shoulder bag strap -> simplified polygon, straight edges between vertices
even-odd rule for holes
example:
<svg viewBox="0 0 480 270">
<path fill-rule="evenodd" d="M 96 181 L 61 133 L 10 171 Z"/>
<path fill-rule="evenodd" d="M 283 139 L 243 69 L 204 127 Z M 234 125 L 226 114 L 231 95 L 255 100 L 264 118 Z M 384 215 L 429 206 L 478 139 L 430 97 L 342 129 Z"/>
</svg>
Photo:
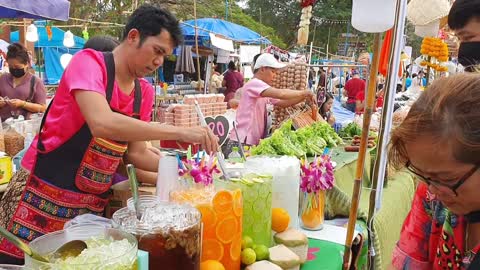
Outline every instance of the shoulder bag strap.
<svg viewBox="0 0 480 270">
<path fill-rule="evenodd" d="M 31 102 L 33 100 L 35 83 L 36 82 L 35 75 L 32 75 L 30 82 L 30 91 L 29 96 L 26 101 L 29 102 Z"/>
<path fill-rule="evenodd" d="M 139 80 L 137 79 L 135 79 L 134 99 L 133 110 L 133 117 L 137 119 L 140 119 L 140 114 L 142 99 L 142 93 Z"/>
<path fill-rule="evenodd" d="M 108 103 L 110 104 L 111 99 L 112 97 L 114 84 L 115 78 L 115 64 L 113 54 L 110 52 L 103 52 L 104 59 L 106 67 L 107 75 L 106 97 Z"/>
</svg>

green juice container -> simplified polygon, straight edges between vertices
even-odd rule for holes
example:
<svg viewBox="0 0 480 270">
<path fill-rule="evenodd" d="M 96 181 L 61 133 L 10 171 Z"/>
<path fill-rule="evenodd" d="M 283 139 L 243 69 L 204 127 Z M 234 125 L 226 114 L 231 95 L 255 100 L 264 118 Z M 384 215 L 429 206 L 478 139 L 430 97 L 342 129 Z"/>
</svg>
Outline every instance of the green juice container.
<svg viewBox="0 0 480 270">
<path fill-rule="evenodd" d="M 250 236 L 256 244 L 261 244 L 270 247 L 272 243 L 271 228 L 272 187 L 272 177 L 263 175 L 250 174 L 239 178 L 233 178 L 229 181 L 218 179 L 215 180 L 215 187 L 230 190 L 240 189 L 242 191 L 243 203 L 243 236 Z"/>
</svg>

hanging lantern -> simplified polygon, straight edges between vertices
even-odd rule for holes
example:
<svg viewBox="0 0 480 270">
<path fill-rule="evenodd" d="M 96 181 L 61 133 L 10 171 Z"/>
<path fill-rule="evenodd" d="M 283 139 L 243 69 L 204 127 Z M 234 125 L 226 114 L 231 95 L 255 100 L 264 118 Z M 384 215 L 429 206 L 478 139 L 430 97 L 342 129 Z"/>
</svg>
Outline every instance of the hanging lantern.
<svg viewBox="0 0 480 270">
<path fill-rule="evenodd" d="M 61 55 L 60 60 L 61 66 L 65 69 L 69 63 L 73 56 L 70 54 L 68 53 L 66 53 Z"/>
<path fill-rule="evenodd" d="M 395 18 L 396 4 L 396 0 L 353 0 L 352 17 L 352 24 L 354 28 L 360 31 L 370 33 L 377 33 L 384 32 L 393 27 Z"/>
<path fill-rule="evenodd" d="M 66 47 L 73 47 L 75 45 L 74 36 L 73 34 L 69 29 L 64 35 L 63 45 Z"/>
<path fill-rule="evenodd" d="M 27 31 L 25 37 L 27 41 L 31 42 L 35 42 L 39 40 L 39 36 L 38 33 L 37 28 L 34 24 L 30 24 L 27 28 Z"/>
</svg>

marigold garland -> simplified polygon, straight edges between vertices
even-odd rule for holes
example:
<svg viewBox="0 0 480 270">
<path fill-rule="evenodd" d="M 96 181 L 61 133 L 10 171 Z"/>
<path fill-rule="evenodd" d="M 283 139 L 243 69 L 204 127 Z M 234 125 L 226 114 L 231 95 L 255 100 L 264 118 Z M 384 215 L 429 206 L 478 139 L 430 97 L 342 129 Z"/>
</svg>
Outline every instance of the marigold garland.
<svg viewBox="0 0 480 270">
<path fill-rule="evenodd" d="M 447 62 L 449 59 L 449 53 L 448 46 L 443 40 L 439 38 L 429 37 L 425 37 L 422 42 L 421 49 L 421 53 L 425 59 L 419 64 L 424 67 L 429 67 L 437 71 L 442 72 L 448 71 L 447 67 L 440 63 Z M 430 56 L 431 61 L 428 60 Z"/>
</svg>

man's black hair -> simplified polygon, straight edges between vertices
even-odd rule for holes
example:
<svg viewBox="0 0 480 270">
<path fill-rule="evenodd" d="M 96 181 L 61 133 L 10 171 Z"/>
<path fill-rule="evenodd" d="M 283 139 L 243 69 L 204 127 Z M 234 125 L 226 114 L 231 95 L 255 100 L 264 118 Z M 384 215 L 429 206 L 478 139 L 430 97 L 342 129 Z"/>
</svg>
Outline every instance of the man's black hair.
<svg viewBox="0 0 480 270">
<path fill-rule="evenodd" d="M 114 50 L 120 43 L 117 39 L 111 36 L 105 35 L 98 35 L 100 36 L 95 36 L 89 39 L 84 45 L 83 49 L 89 49 L 87 48 L 93 49 L 97 51 L 104 52 L 110 52 Z"/>
<path fill-rule="evenodd" d="M 128 19 L 124 29 L 123 40 L 127 38 L 129 31 L 136 28 L 140 34 L 140 47 L 148 36 L 155 36 L 161 33 L 162 30 L 169 32 L 173 40 L 175 47 L 184 41 L 182 31 L 176 18 L 167 10 L 154 5 L 144 4 L 137 8 Z"/>
<path fill-rule="evenodd" d="M 448 17 L 448 24 L 451 30 L 456 30 L 460 29 L 464 27 L 468 24 L 470 20 L 475 19 L 480 19 L 480 0 L 456 0 L 453 4 L 450 10 Z"/>
</svg>

